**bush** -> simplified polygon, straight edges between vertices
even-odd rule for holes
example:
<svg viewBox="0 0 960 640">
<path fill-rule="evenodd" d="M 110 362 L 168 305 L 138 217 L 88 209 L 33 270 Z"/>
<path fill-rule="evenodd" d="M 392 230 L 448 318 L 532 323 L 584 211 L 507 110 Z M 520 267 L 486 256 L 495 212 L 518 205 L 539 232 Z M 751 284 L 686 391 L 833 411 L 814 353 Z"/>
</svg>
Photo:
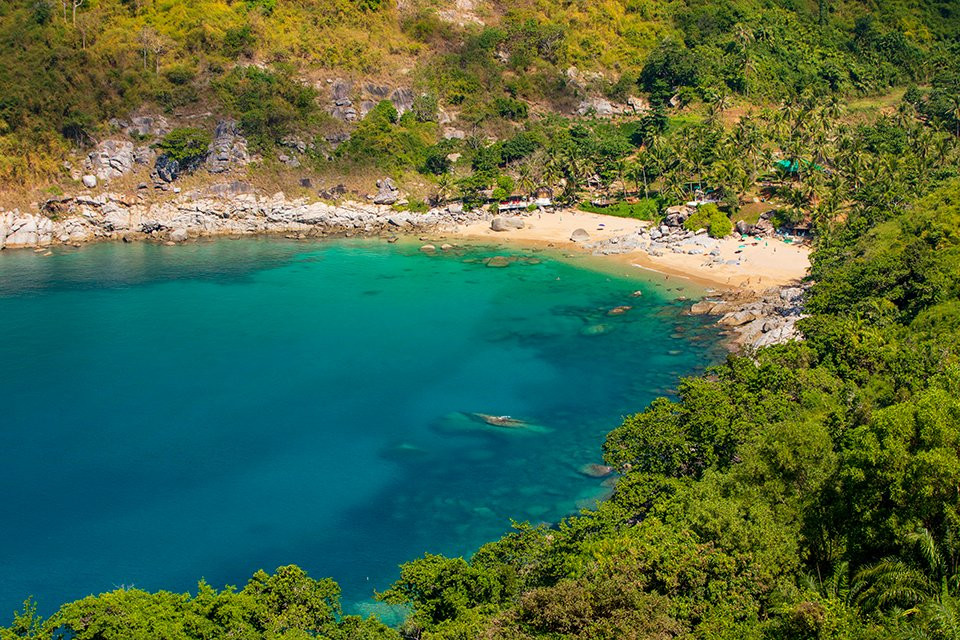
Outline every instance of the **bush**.
<svg viewBox="0 0 960 640">
<path fill-rule="evenodd" d="M 525 103 L 515 99 L 506 97 L 497 97 L 494 102 L 494 111 L 501 117 L 516 121 L 528 118 L 528 108 Z"/>
<path fill-rule="evenodd" d="M 683 226 L 686 230 L 694 232 L 702 228 L 706 228 L 710 236 L 716 238 L 722 238 L 733 232 L 733 225 L 731 221 L 716 205 L 711 204 L 707 204 L 702 206 L 684 222 Z"/>
<path fill-rule="evenodd" d="M 428 94 L 423 94 L 416 97 L 413 102 L 411 110 L 418 122 L 436 122 L 438 119 L 438 102 L 435 96 Z"/>
<path fill-rule="evenodd" d="M 659 207 L 657 201 L 653 199 L 643 199 L 636 203 L 619 202 L 603 207 L 594 205 L 589 202 L 584 202 L 579 205 L 579 209 L 589 212 L 626 218 L 630 218 L 648 221 L 656 221 L 659 217 Z"/>
<path fill-rule="evenodd" d="M 163 154 L 176 161 L 183 167 L 190 167 L 206 157 L 212 138 L 208 132 L 197 128 L 177 128 L 168 133 L 156 146 Z"/>
<path fill-rule="evenodd" d="M 227 109 L 239 118 L 242 130 L 254 147 L 263 150 L 270 149 L 280 139 L 296 130 L 311 126 L 319 113 L 315 90 L 302 84 L 295 79 L 291 71 L 282 68 L 272 71 L 251 67 L 237 67 L 215 84 L 218 96 Z"/>
</svg>

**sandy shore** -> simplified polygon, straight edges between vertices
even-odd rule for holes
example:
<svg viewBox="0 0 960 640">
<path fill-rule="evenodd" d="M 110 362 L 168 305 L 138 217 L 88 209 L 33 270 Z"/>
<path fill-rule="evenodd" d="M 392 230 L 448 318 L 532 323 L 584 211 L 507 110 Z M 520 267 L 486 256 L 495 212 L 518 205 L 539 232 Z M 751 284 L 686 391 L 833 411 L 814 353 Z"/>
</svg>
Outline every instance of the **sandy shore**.
<svg viewBox="0 0 960 640">
<path fill-rule="evenodd" d="M 786 243 L 777 238 L 752 239 L 746 242 L 727 238 L 720 241 L 720 257 L 725 261 L 739 258 L 741 265 L 711 264 L 706 256 L 666 252 L 661 256 L 653 256 L 639 250 L 601 258 L 688 279 L 715 287 L 732 288 L 748 288 L 758 291 L 798 281 L 806 274 L 809 266 L 810 247 Z M 524 215 L 524 229 L 501 232 L 492 231 L 488 222 L 482 221 L 460 226 L 455 233 L 462 237 L 554 247 L 587 252 L 583 246 L 569 240 L 575 229 L 583 229 L 591 235 L 588 244 L 641 230 L 651 224 L 636 220 L 570 210 L 564 210 L 551 213 Z"/>
</svg>

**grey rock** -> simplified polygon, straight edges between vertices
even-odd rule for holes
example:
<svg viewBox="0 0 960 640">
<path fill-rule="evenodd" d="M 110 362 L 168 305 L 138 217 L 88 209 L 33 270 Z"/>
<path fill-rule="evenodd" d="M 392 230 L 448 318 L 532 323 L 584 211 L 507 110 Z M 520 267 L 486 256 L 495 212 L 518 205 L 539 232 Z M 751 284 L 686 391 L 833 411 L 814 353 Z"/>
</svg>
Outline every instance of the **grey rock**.
<svg viewBox="0 0 960 640">
<path fill-rule="evenodd" d="M 377 181 L 378 192 L 373 199 L 373 204 L 384 205 L 391 205 L 396 203 L 400 197 L 400 193 L 393 180 L 390 177 Z"/>
<path fill-rule="evenodd" d="M 248 150 L 247 140 L 241 135 L 237 122 L 233 120 L 222 120 L 217 123 L 209 150 L 205 166 L 208 171 L 215 174 L 226 173 L 234 169 L 247 165 L 251 160 Z"/>
<path fill-rule="evenodd" d="M 96 187 L 98 183 L 96 176 L 92 175 L 84 175 L 82 179 L 83 185 L 87 188 L 92 189 Z"/>
<path fill-rule="evenodd" d="M 585 229 L 579 228 L 574 230 L 570 237 L 571 241 L 579 243 L 589 241 L 590 237 L 588 232 Z"/>
<path fill-rule="evenodd" d="M 183 242 L 188 239 L 189 235 L 186 228 L 179 228 L 172 230 L 169 234 L 169 240 L 173 242 Z"/>
<path fill-rule="evenodd" d="M 165 182 L 170 183 L 176 180 L 179 176 L 181 167 L 178 161 L 166 155 L 163 155 L 157 158 L 156 165 L 156 171 L 159 178 Z"/>
<path fill-rule="evenodd" d="M 365 87 L 368 94 L 379 100 L 386 99 L 390 94 L 391 90 L 389 86 L 383 85 L 377 85 L 369 82 Z"/>
<path fill-rule="evenodd" d="M 404 88 L 398 88 L 390 95 L 390 99 L 394 106 L 401 115 L 407 111 L 412 107 L 415 98 L 414 94 L 410 89 Z"/>
<path fill-rule="evenodd" d="M 490 226 L 493 231 L 504 232 L 516 229 L 521 229 L 526 225 L 522 219 L 515 217 L 501 217 L 499 216 L 492 219 Z"/>
<path fill-rule="evenodd" d="M 348 99 L 353 89 L 353 82 L 347 81 L 340 79 L 338 79 L 333 82 L 332 89 L 332 96 L 334 101 Z"/>
<path fill-rule="evenodd" d="M 127 135 L 139 137 L 159 137 L 164 135 L 170 131 L 170 127 L 166 120 L 161 116 L 139 116 L 131 119 L 130 124 L 123 130 Z"/>
<path fill-rule="evenodd" d="M 134 144 L 128 141 L 111 139 L 103 141 L 97 145 L 96 149 L 88 155 L 87 165 L 100 181 L 105 181 L 122 176 L 131 171 L 135 163 Z"/>
</svg>

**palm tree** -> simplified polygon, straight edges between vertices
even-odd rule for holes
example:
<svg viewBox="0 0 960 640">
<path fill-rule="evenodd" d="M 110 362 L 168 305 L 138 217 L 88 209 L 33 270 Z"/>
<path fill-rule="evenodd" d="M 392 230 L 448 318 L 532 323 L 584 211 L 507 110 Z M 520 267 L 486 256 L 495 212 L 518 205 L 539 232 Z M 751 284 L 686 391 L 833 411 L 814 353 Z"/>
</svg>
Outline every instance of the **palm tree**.
<svg viewBox="0 0 960 640">
<path fill-rule="evenodd" d="M 518 173 L 517 182 L 517 187 L 519 191 L 528 195 L 534 195 L 535 191 L 541 185 L 537 185 L 533 175 L 534 171 L 531 165 L 528 161 L 520 164 L 517 169 Z"/>
<path fill-rule="evenodd" d="M 649 161 L 646 151 L 642 151 L 628 168 L 628 176 L 634 183 L 639 193 L 641 179 L 643 184 L 643 191 L 645 200 L 649 198 L 649 194 L 647 176 L 647 164 Z"/>
<path fill-rule="evenodd" d="M 437 180 L 435 200 L 437 205 L 439 205 L 448 200 L 453 194 L 455 186 L 455 179 L 448 171 L 438 176 Z"/>
<path fill-rule="evenodd" d="M 890 557 L 860 571 L 855 578 L 854 592 L 857 603 L 868 610 L 896 608 L 903 611 L 903 616 L 911 620 L 925 637 L 960 638 L 960 549 L 950 530 L 939 543 L 927 528 L 920 528 L 906 537 L 915 550 L 913 561 Z"/>
</svg>

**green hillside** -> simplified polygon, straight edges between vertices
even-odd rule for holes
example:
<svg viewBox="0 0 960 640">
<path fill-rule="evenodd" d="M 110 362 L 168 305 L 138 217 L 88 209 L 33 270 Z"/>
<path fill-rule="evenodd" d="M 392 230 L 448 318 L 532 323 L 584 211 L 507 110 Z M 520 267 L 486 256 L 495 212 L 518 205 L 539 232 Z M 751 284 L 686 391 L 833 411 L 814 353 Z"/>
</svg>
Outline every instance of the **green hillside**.
<svg viewBox="0 0 960 640">
<path fill-rule="evenodd" d="M 639 0 L 489 2 L 485 0 L 446 2 L 423 0 L 251 0 L 232 2 L 206 0 L 4 0 L 0 8 L 0 178 L 8 185 L 60 180 L 67 175 L 61 163 L 112 133 L 108 120 L 139 110 L 176 116 L 210 112 L 241 117 L 246 132 L 266 150 L 291 132 L 318 143 L 317 162 L 327 155 L 329 134 L 345 127 L 328 115 L 326 79 L 338 77 L 404 86 L 422 99 L 421 119 L 436 120 L 436 108 L 452 112 L 461 129 L 498 137 L 550 112 L 571 113 L 586 96 L 604 96 L 621 101 L 632 95 L 683 104 L 739 95 L 747 102 L 777 102 L 807 91 L 844 97 L 880 93 L 895 85 L 931 83 L 947 63 L 955 65 L 955 44 L 960 36 L 960 11 L 954 2 L 886 2 L 878 7 L 863 2 L 756 2 L 749 0 L 658 2 Z M 439 141 L 439 131 L 426 127 L 412 133 L 414 143 L 424 147 Z M 269 117 L 249 106 L 255 102 L 270 111 Z"/>
</svg>

